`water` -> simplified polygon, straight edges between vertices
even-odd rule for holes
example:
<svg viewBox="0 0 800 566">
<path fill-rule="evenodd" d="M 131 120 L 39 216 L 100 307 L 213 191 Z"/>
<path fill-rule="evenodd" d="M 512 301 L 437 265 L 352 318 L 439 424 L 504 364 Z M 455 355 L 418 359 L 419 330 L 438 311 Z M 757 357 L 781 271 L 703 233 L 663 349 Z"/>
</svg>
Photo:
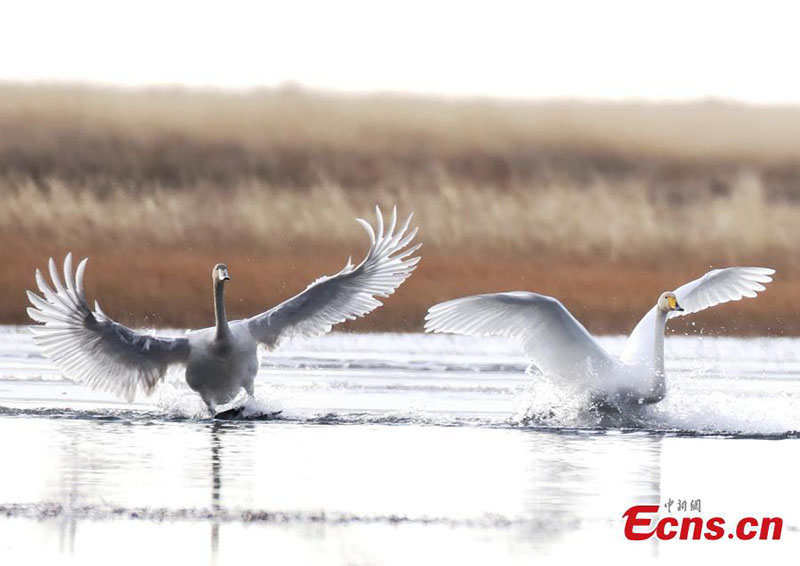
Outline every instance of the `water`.
<svg viewBox="0 0 800 566">
<path fill-rule="evenodd" d="M 0 472 L 0 557 L 3 563 L 219 563 L 277 560 L 285 564 L 533 563 L 612 557 L 621 563 L 725 558 L 784 560 L 800 551 L 800 497 L 795 490 L 800 432 L 800 339 L 667 338 L 668 399 L 622 419 L 595 414 L 576 403 L 534 373 L 526 374 L 526 360 L 505 342 L 444 336 L 335 334 L 316 340 L 291 343 L 278 354 L 264 357 L 256 384 L 259 409 L 284 411 L 277 420 L 214 422 L 203 415 L 203 405 L 175 374 L 153 397 L 130 405 L 60 378 L 21 328 L 0 328 L 0 434 L 5 450 Z M 785 523 L 780 541 L 626 541 L 622 513 L 635 504 L 662 504 L 700 500 L 702 517 L 781 516 Z M 604 337 L 604 346 L 619 352 L 624 340 Z"/>
</svg>

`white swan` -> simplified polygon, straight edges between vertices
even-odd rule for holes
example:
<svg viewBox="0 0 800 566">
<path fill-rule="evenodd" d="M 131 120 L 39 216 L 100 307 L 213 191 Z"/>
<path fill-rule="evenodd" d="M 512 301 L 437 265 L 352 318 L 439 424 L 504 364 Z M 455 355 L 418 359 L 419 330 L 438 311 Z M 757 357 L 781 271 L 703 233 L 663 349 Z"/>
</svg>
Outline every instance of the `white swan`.
<svg viewBox="0 0 800 566">
<path fill-rule="evenodd" d="M 96 302 L 94 313 L 88 306 L 83 287 L 83 280 L 87 259 L 82 260 L 73 273 L 71 253 L 64 260 L 62 284 L 54 259 L 50 258 L 49 269 L 54 289 L 47 282 L 40 271 L 36 270 L 36 282 L 43 296 L 27 291 L 33 308 L 28 308 L 29 317 L 42 324 L 30 327 L 35 339 L 47 355 L 67 376 L 85 381 L 91 387 L 112 392 L 132 402 L 138 389 L 149 395 L 171 365 L 184 365 L 187 384 L 201 396 L 213 416 L 216 405 L 232 401 L 244 389 L 251 397 L 254 392 L 254 379 L 259 367 L 257 348 L 260 344 L 272 350 L 289 337 L 314 337 L 330 331 L 332 325 L 367 314 L 383 304 L 375 297 L 388 297 L 411 275 L 420 259 L 412 256 L 421 244 L 409 246 L 419 229 L 408 230 L 412 215 L 397 232 L 396 208 L 386 232 L 380 210 L 376 206 L 377 230 L 364 220 L 358 219 L 369 235 L 371 246 L 364 260 L 356 267 L 349 261 L 338 274 L 318 279 L 300 294 L 259 315 L 228 323 L 223 300 L 224 283 L 230 279 L 227 267 L 220 263 L 212 270 L 216 326 L 188 333 L 186 337 L 168 338 L 141 334 L 114 321 L 104 313 Z"/>
<path fill-rule="evenodd" d="M 755 297 L 772 279 L 774 269 L 755 267 L 734 267 L 710 271 L 702 277 L 661 295 L 656 304 L 639 322 L 630 336 L 620 358 L 616 358 L 604 349 L 557 299 L 530 292 L 512 292 L 471 296 L 440 303 L 430 308 L 426 316 L 425 331 L 430 332 L 444 332 L 478 336 L 501 336 L 514 340 L 542 372 L 590 392 L 595 398 L 616 403 L 657 403 L 667 394 L 664 367 L 664 331 L 669 317 L 694 313 L 725 302 Z"/>
</svg>

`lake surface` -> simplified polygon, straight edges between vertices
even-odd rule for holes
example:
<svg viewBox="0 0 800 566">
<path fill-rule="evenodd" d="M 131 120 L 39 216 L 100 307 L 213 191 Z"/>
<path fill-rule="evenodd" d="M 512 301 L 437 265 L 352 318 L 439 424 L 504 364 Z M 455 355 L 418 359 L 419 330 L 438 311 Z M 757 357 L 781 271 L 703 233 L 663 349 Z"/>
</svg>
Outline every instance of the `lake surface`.
<svg viewBox="0 0 800 566">
<path fill-rule="evenodd" d="M 295 342 L 264 358 L 256 384 L 257 409 L 283 412 L 274 420 L 214 421 L 205 416 L 202 403 L 175 374 L 151 397 L 128 404 L 66 380 L 43 358 L 24 328 L 0 328 L 0 437 L 5 448 L 0 471 L 0 559 L 4 564 L 51 563 L 98 564 L 168 563 L 227 564 L 237 560 L 291 564 L 502 564 L 563 563 L 567 558 L 621 563 L 729 558 L 784 561 L 800 552 L 800 496 L 796 490 L 800 448 L 800 340 L 669 337 L 666 346 L 669 393 L 665 402 L 624 417 L 595 414 L 526 367 L 526 360 L 507 342 L 451 336 L 334 334 L 316 340 Z M 622 514 L 636 504 L 663 504 L 700 501 L 700 512 L 670 510 L 672 516 L 720 516 L 732 523 L 744 516 L 783 518 L 781 540 L 627 541 Z M 620 351 L 625 339 L 613 337 L 600 340 L 612 351 Z"/>
</svg>

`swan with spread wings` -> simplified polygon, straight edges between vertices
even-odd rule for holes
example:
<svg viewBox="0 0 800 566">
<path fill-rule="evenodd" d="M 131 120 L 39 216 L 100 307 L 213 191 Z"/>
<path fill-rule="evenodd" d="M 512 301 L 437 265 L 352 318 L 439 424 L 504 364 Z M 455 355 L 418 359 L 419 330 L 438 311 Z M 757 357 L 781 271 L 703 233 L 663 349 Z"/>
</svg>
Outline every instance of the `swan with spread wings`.
<svg viewBox="0 0 800 566">
<path fill-rule="evenodd" d="M 88 305 L 83 284 L 87 259 L 83 259 L 73 272 L 72 254 L 67 254 L 63 267 L 63 282 L 54 259 L 48 260 L 52 287 L 40 271 L 36 270 L 36 280 L 41 296 L 29 291 L 29 317 L 41 324 L 30 326 L 35 340 L 65 375 L 83 381 L 93 388 L 109 391 L 132 403 L 138 389 L 150 395 L 172 365 L 184 366 L 187 384 L 199 394 L 213 416 L 216 407 L 234 400 L 243 388 L 252 398 L 255 378 L 259 366 L 258 345 L 273 349 L 290 337 L 313 337 L 328 333 L 333 325 L 365 315 L 382 305 L 378 297 L 388 297 L 411 275 L 420 259 L 415 253 L 421 244 L 411 245 L 418 228 L 409 229 L 412 215 L 398 229 L 396 208 L 386 228 L 381 210 L 376 207 L 377 229 L 362 219 L 357 219 L 368 233 L 371 245 L 364 260 L 355 267 L 350 260 L 339 273 L 316 280 L 305 291 L 267 311 L 247 319 L 228 322 L 223 297 L 225 283 L 230 280 L 227 266 L 218 263 L 212 271 L 216 323 L 214 327 L 192 331 L 181 337 L 159 337 L 140 333 L 114 321 L 102 311 L 96 301 L 93 312 Z"/>
<path fill-rule="evenodd" d="M 772 279 L 774 269 L 758 267 L 732 267 L 713 270 L 673 291 L 664 292 L 652 308 L 635 327 L 619 359 L 606 351 L 574 316 L 555 298 L 534 293 L 521 291 L 470 296 L 441 303 L 430 308 L 426 316 L 425 328 L 426 332 L 441 332 L 480 336 L 501 336 L 515 341 L 535 366 L 545 374 L 589 391 L 595 399 L 612 402 L 616 405 L 631 403 L 640 404 L 658 403 L 666 394 L 666 379 L 664 369 L 664 334 L 667 322 L 672 317 L 691 314 L 726 302 L 755 297 Z"/>
</svg>

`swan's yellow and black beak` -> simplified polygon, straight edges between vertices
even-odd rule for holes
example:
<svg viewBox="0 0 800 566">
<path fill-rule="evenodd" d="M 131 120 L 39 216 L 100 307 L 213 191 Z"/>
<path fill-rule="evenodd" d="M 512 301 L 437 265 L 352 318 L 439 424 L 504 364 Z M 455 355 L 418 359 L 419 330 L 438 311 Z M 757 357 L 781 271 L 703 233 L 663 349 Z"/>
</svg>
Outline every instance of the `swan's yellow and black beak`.
<svg viewBox="0 0 800 566">
<path fill-rule="evenodd" d="M 677 299 L 674 295 L 671 295 L 667 297 L 669 307 L 671 311 L 675 311 L 682 312 L 684 311 L 684 308 L 683 308 L 678 304 Z"/>
</svg>

